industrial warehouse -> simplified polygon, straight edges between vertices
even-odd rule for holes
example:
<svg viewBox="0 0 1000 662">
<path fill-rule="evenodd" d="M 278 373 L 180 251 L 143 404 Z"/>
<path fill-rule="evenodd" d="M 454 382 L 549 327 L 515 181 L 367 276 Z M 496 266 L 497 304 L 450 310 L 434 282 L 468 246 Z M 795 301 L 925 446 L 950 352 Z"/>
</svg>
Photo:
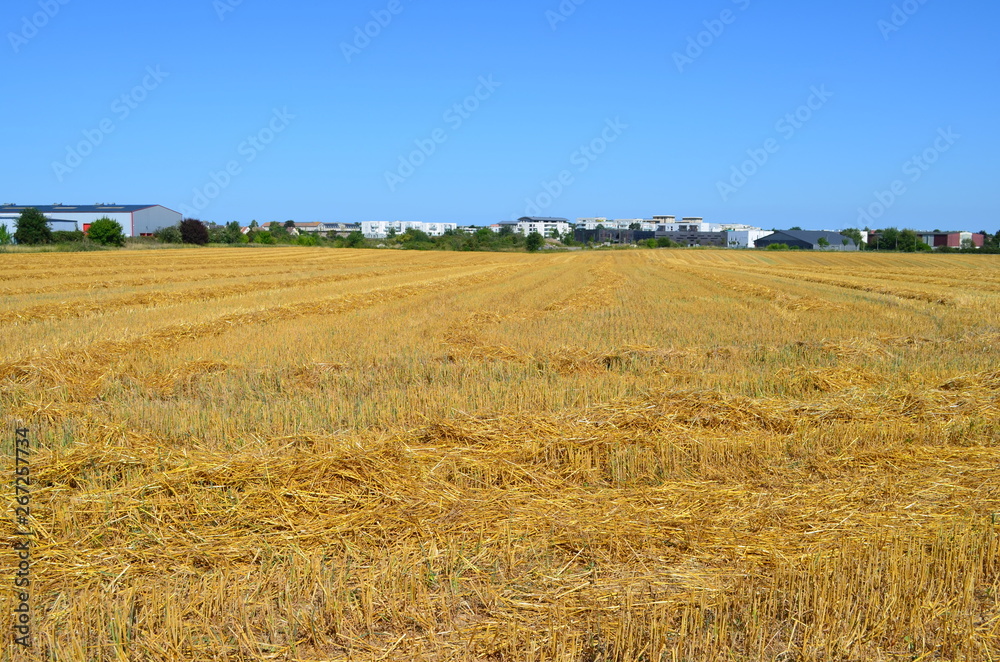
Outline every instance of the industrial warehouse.
<svg viewBox="0 0 1000 662">
<path fill-rule="evenodd" d="M 119 205 L 111 204 L 79 205 L 20 205 L 10 204 L 0 205 L 0 223 L 13 222 L 26 210 L 32 208 L 36 209 L 48 219 L 52 230 L 59 231 L 87 231 L 92 222 L 105 217 L 118 222 L 121 226 L 124 234 L 129 237 L 152 236 L 156 230 L 174 225 L 182 221 L 182 214 L 160 205 Z"/>
</svg>

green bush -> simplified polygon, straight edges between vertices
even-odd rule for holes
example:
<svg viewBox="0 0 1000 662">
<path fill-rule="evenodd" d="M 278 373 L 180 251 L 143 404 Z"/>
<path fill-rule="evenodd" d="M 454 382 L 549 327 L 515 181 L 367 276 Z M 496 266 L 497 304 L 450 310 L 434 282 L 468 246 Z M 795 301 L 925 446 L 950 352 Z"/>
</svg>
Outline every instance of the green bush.
<svg viewBox="0 0 1000 662">
<path fill-rule="evenodd" d="M 771 244 L 766 247 L 767 250 L 774 250 L 778 251 L 783 250 L 790 250 L 789 245 L 782 243 L 775 244 Z"/>
<path fill-rule="evenodd" d="M 154 238 L 164 243 L 182 243 L 182 237 L 178 226 L 174 225 L 158 229 L 154 233 Z"/>
<path fill-rule="evenodd" d="M 11 244 L 13 238 L 8 229 L 6 225 L 0 224 L 0 246 L 7 245 Z"/>
<path fill-rule="evenodd" d="M 54 243 L 67 243 L 82 242 L 85 238 L 85 234 L 81 231 L 76 230 L 72 231 L 55 231 L 52 234 Z"/>
<path fill-rule="evenodd" d="M 106 217 L 102 217 L 91 223 L 86 235 L 94 242 L 100 245 L 111 246 L 124 246 L 125 242 L 125 238 L 122 227 L 118 222 Z"/>
</svg>

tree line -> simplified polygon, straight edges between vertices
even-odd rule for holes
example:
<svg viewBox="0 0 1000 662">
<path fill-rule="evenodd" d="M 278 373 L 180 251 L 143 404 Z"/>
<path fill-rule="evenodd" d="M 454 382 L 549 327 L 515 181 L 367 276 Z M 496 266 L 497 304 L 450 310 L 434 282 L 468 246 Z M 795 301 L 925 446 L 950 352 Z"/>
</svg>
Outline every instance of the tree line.
<svg viewBox="0 0 1000 662">
<path fill-rule="evenodd" d="M 273 222 L 263 225 L 253 220 L 245 233 L 237 221 L 221 225 L 186 217 L 178 224 L 159 229 L 154 233 L 153 241 L 169 244 L 205 245 L 210 244 L 238 245 L 244 244 L 318 246 L 338 248 L 370 248 L 383 247 L 412 250 L 489 251 L 537 251 L 546 245 L 546 239 L 537 233 L 522 235 L 505 226 L 498 232 L 486 227 L 470 233 L 449 230 L 439 236 L 431 236 L 420 230 L 411 228 L 400 234 L 391 229 L 386 239 L 369 239 L 357 231 L 344 235 L 322 236 L 318 233 L 295 233 L 295 221 L 289 220 L 283 223 Z M 116 247 L 124 246 L 127 241 L 122 227 L 118 222 L 106 217 L 95 220 L 85 232 L 79 231 L 52 231 L 46 217 L 35 208 L 27 208 L 16 220 L 14 233 L 0 223 L 0 247 L 15 242 L 22 245 L 71 244 Z M 840 233 L 852 238 L 861 249 L 874 251 L 1000 253 L 1000 230 L 994 234 L 981 231 L 985 238 L 984 246 L 980 250 L 968 243 L 959 248 L 941 247 L 934 249 L 923 242 L 916 230 L 891 227 L 876 231 L 866 245 L 861 230 L 851 228 Z M 666 237 L 641 241 L 640 247 L 657 248 L 681 247 Z M 570 233 L 549 238 L 564 246 L 581 246 Z M 784 246 L 779 245 L 771 250 L 780 250 Z"/>
</svg>

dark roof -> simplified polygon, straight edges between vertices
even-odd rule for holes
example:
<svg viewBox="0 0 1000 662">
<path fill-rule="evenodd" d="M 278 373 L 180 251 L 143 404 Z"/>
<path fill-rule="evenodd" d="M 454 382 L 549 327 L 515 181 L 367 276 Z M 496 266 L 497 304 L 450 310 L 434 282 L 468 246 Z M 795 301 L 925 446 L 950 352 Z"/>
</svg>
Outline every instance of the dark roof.
<svg viewBox="0 0 1000 662">
<path fill-rule="evenodd" d="M 832 243 L 841 243 L 845 236 L 854 244 L 854 239 L 841 234 L 837 232 L 817 231 L 783 230 L 785 231 L 777 231 L 761 239 L 769 241 L 779 240 L 783 237 L 805 242 L 816 245 L 821 237 Z"/>
<path fill-rule="evenodd" d="M 550 223 L 557 222 L 562 222 L 569 223 L 569 220 L 565 218 L 549 217 L 522 217 L 518 219 L 518 222 L 546 222 Z"/>
<path fill-rule="evenodd" d="M 162 205 L 145 204 L 147 205 L 0 205 L 0 212 L 22 212 L 27 209 L 33 207 L 42 213 L 56 213 L 60 212 L 73 213 L 99 213 L 103 212 L 122 213 L 129 213 Z"/>
</svg>

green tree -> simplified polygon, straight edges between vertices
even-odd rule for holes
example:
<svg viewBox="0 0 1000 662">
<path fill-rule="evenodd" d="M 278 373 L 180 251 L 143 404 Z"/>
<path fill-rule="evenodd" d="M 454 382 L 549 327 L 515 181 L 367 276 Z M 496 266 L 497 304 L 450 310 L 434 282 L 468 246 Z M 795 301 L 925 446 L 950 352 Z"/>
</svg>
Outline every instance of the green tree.
<svg viewBox="0 0 1000 662">
<path fill-rule="evenodd" d="M 830 246 L 830 242 L 824 237 L 820 237 L 817 242 L 820 247 L 823 248 L 827 248 Z"/>
<path fill-rule="evenodd" d="M 363 234 L 359 231 L 355 231 L 348 234 L 344 241 L 344 246 L 348 248 L 363 248 L 365 245 L 365 239 Z"/>
<path fill-rule="evenodd" d="M 629 225 L 629 229 L 632 230 L 636 231 L 641 230 L 641 223 L 635 222 L 634 222 Z"/>
<path fill-rule="evenodd" d="M 890 227 L 879 231 L 872 247 L 877 250 L 899 250 L 899 243 L 900 233 L 898 229 L 894 227 Z"/>
<path fill-rule="evenodd" d="M 400 240 L 404 248 L 418 248 L 423 249 L 430 248 L 433 243 L 432 238 L 425 232 L 421 230 L 413 228 L 409 228 L 400 236 Z"/>
<path fill-rule="evenodd" d="M 855 244 L 860 248 L 863 242 L 862 237 L 861 230 L 854 228 L 850 228 L 848 229 L 842 230 L 840 234 L 844 235 L 844 236 L 854 240 Z"/>
<path fill-rule="evenodd" d="M 94 221 L 89 228 L 87 234 L 91 241 L 101 245 L 114 246 L 124 246 L 125 242 L 125 238 L 122 226 L 116 221 L 107 217 L 103 217 Z"/>
<path fill-rule="evenodd" d="M 35 208 L 28 208 L 23 211 L 17 221 L 14 237 L 18 244 L 35 245 L 52 243 L 53 238 L 48 223 L 48 219 L 39 211 Z"/>
<path fill-rule="evenodd" d="M 794 226 L 788 229 L 791 231 L 802 231 L 802 228 L 799 226 Z"/>
<path fill-rule="evenodd" d="M 913 229 L 905 229 L 898 233 L 898 250 L 908 252 L 914 252 L 922 250 L 921 246 L 927 246 L 921 239 Z"/>
<path fill-rule="evenodd" d="M 5 224 L 0 224 L 0 246 L 5 246 L 11 244 L 13 238 Z"/>
<path fill-rule="evenodd" d="M 227 223 L 223 231 L 222 236 L 223 241 L 228 244 L 234 244 L 241 243 L 244 237 L 242 233 L 240 225 L 237 221 L 232 221 Z"/>
<path fill-rule="evenodd" d="M 180 232 L 183 243 L 198 245 L 206 245 L 209 241 L 209 233 L 207 227 L 201 220 L 188 218 L 181 221 L 180 226 Z"/>
<path fill-rule="evenodd" d="M 276 240 L 281 241 L 285 241 L 289 239 L 291 235 L 290 234 L 285 226 L 277 222 L 271 222 L 268 227 L 268 230 L 271 236 Z"/>
<path fill-rule="evenodd" d="M 540 233 L 532 232 L 527 236 L 525 244 L 526 248 L 529 252 L 535 252 L 541 248 L 544 243 L 544 239 Z"/>
</svg>

